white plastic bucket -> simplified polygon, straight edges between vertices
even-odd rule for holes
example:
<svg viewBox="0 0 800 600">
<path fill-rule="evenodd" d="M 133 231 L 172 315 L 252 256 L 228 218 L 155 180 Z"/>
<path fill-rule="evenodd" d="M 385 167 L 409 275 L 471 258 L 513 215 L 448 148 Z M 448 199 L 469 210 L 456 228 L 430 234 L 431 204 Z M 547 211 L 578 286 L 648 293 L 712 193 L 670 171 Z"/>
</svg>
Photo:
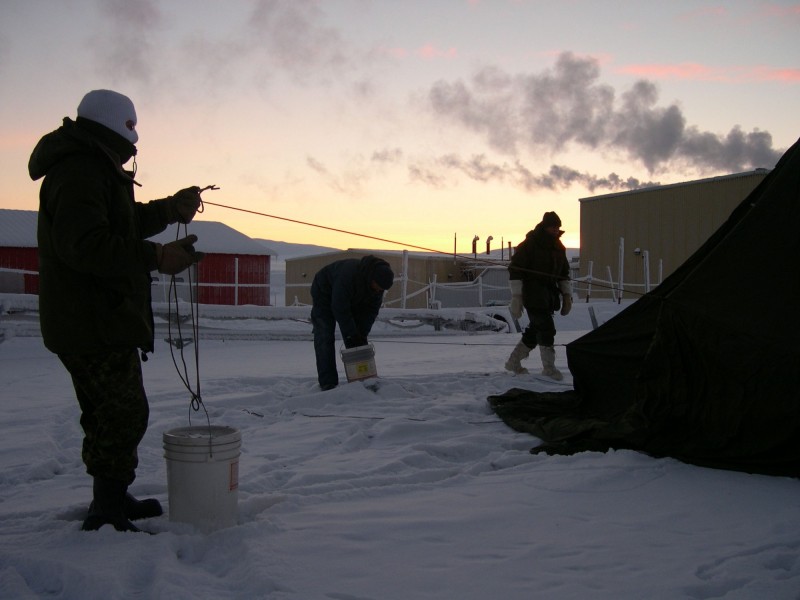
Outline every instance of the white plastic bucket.
<svg viewBox="0 0 800 600">
<path fill-rule="evenodd" d="M 234 428 L 223 426 L 191 426 L 169 430 L 163 434 L 164 453 L 166 460 L 170 521 L 189 523 L 206 532 L 235 525 L 238 519 L 238 473 L 241 442 L 241 433 Z"/>
<path fill-rule="evenodd" d="M 374 348 L 372 344 L 341 350 L 341 354 L 345 369 L 348 382 L 356 381 L 373 377 L 377 377 L 377 372 L 374 357 Z"/>
</svg>

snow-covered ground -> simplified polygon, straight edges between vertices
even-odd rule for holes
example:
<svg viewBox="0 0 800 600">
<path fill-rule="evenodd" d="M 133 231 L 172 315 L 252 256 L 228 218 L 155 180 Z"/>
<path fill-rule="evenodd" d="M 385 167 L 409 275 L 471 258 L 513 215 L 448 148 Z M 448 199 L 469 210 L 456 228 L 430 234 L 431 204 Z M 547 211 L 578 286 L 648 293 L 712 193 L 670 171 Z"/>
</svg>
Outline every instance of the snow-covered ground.
<svg viewBox="0 0 800 600">
<path fill-rule="evenodd" d="M 301 315 L 285 309 L 273 319 L 244 317 L 234 320 L 212 311 L 201 317 L 202 331 L 254 332 L 253 337 L 216 335 L 183 348 L 193 382 L 194 348 L 199 352 L 201 394 L 212 424 L 234 427 L 242 433 L 237 525 L 205 534 L 166 515 L 140 524 L 157 535 L 118 533 L 107 527 L 91 534 L 79 530 L 92 490 L 80 458 L 79 412 L 67 374 L 56 358 L 45 350 L 29 314 L 1 315 L 0 399 L 0 599 L 57 598 L 64 600 L 269 598 L 306 600 L 746 599 L 800 599 L 800 484 L 798 480 L 707 469 L 627 451 L 554 457 L 529 454 L 537 439 L 507 428 L 489 409 L 486 397 L 516 387 L 552 391 L 571 387 L 563 347 L 559 346 L 557 363 L 567 375 L 561 384 L 537 376 L 538 356 L 527 360 L 532 375 L 512 377 L 501 368 L 519 335 L 377 325 L 373 338 L 379 377 L 320 392 L 316 384 L 310 328 Z M 205 414 L 191 411 L 189 392 L 181 385 L 163 323 L 159 325 L 157 351 L 143 367 L 151 407 L 150 428 L 140 447 L 139 475 L 131 490 L 139 496 L 155 496 L 168 508 L 167 477 L 161 435 L 172 428 L 205 423 Z M 586 305 L 578 303 L 569 317 L 557 317 L 557 344 L 564 344 L 591 327 Z M 620 309 L 609 302 L 592 303 L 601 322 Z"/>
</svg>

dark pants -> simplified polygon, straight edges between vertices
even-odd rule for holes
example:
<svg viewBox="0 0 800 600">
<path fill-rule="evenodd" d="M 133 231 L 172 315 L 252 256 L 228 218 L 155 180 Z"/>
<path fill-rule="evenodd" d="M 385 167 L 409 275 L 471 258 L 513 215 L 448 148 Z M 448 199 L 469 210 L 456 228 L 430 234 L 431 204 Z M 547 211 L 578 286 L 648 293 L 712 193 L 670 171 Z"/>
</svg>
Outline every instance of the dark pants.
<svg viewBox="0 0 800 600">
<path fill-rule="evenodd" d="M 149 417 L 149 407 L 143 384 L 140 359 L 136 349 L 84 355 L 59 355 L 60 359 L 70 374 L 81 410 L 80 424 L 84 432 L 82 456 L 87 472 L 90 476 L 123 481 L 128 485 L 133 482 L 138 461 L 137 448 L 146 431 Z"/>
<path fill-rule="evenodd" d="M 526 309 L 529 317 L 529 324 L 523 332 L 522 341 L 527 347 L 533 349 L 538 345 L 545 346 L 553 346 L 556 331 L 554 323 L 553 314 L 549 311 L 533 311 Z"/>
<path fill-rule="evenodd" d="M 313 329 L 315 354 L 319 385 L 322 387 L 338 385 L 338 375 L 335 348 L 335 335 L 336 321 L 330 308 L 314 305 L 311 312 L 311 320 Z"/>
</svg>

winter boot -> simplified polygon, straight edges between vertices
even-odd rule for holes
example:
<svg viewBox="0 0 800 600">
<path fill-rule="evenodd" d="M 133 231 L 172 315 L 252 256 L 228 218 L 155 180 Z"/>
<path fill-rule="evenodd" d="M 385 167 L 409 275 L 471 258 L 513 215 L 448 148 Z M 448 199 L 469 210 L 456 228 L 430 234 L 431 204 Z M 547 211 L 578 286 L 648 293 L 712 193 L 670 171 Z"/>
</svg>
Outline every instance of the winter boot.
<svg viewBox="0 0 800 600">
<path fill-rule="evenodd" d="M 163 512 L 162 506 L 158 500 L 154 498 L 148 498 L 141 500 L 136 499 L 132 494 L 126 492 L 123 504 L 123 511 L 128 520 L 137 520 L 161 516 Z"/>
<path fill-rule="evenodd" d="M 142 500 L 138 500 L 131 493 L 126 493 L 123 503 L 123 512 L 126 518 L 131 521 L 161 516 L 163 512 L 162 506 L 158 500 L 154 498 L 149 498 Z M 94 501 L 90 504 L 89 513 L 94 513 Z"/>
<path fill-rule="evenodd" d="M 540 352 L 543 368 L 542 375 L 549 377 L 557 381 L 561 381 L 563 378 L 562 374 L 555 366 L 555 351 L 553 346 L 540 346 Z"/>
<path fill-rule="evenodd" d="M 93 482 L 93 500 L 89 508 L 89 512 L 82 526 L 82 531 L 96 531 L 106 524 L 110 524 L 118 531 L 140 532 L 141 530 L 131 523 L 124 513 L 125 498 L 127 486 L 123 481 L 96 477 Z"/>
<path fill-rule="evenodd" d="M 515 347 L 505 364 L 505 369 L 514 373 L 515 374 L 525 374 L 529 371 L 521 365 L 521 360 L 527 358 L 532 348 L 527 347 L 521 340 Z"/>
</svg>

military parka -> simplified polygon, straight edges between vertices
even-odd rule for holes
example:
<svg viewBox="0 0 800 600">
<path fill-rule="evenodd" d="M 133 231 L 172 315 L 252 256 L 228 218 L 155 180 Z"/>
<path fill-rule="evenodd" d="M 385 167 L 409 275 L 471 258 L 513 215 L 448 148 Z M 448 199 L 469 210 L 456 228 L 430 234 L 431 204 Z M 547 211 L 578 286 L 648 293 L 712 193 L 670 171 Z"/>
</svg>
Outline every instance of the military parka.
<svg viewBox="0 0 800 600">
<path fill-rule="evenodd" d="M 31 154 L 28 173 L 33 180 L 44 179 L 41 185 L 37 232 L 39 251 L 40 285 L 39 300 L 41 331 L 46 347 L 57 354 L 82 354 L 120 348 L 139 348 L 152 352 L 154 337 L 150 290 L 150 272 L 156 268 L 156 247 L 147 238 L 164 230 L 171 221 L 169 199 L 141 203 L 134 201 L 134 175 L 121 167 L 135 152 L 135 147 L 116 133 L 96 123 L 79 118 L 76 122 L 65 117 L 62 127 L 42 137 Z"/>
</svg>

